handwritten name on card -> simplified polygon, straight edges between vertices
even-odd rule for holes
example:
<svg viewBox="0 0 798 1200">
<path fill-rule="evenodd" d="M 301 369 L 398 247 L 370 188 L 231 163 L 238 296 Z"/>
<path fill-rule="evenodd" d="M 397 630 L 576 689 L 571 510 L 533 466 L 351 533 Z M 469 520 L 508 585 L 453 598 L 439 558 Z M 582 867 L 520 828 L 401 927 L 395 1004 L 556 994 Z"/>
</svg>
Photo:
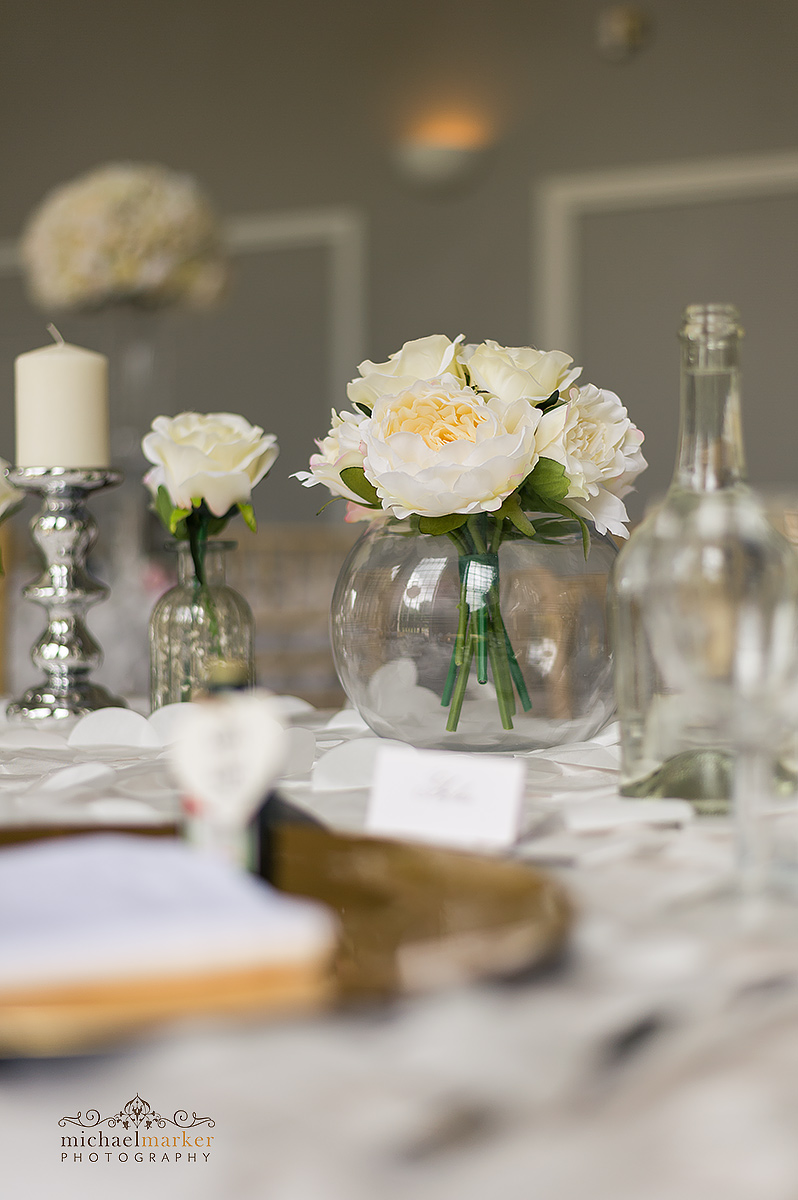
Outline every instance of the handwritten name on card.
<svg viewBox="0 0 798 1200">
<path fill-rule="evenodd" d="M 511 844 L 516 838 L 525 781 L 525 766 L 521 760 L 490 755 L 474 755 L 443 751 L 416 750 L 409 747 L 384 746 L 378 754 L 368 808 L 366 825 L 369 832 L 463 848 L 502 847 Z"/>
</svg>

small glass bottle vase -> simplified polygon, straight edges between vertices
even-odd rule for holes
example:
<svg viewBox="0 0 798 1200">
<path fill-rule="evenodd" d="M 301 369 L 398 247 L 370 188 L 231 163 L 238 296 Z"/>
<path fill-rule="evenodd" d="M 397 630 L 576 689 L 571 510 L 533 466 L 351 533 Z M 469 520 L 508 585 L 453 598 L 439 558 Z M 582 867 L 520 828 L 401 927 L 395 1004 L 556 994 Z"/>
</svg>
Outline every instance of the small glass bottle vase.
<svg viewBox="0 0 798 1200">
<path fill-rule="evenodd" d="M 207 691 L 214 678 L 223 670 L 226 675 L 234 674 L 238 684 L 251 687 L 254 676 L 254 622 L 252 612 L 246 600 L 226 584 L 224 553 L 237 545 L 229 541 L 208 541 L 205 546 L 204 565 L 205 583 L 198 580 L 188 541 L 177 543 L 178 583 L 161 597 L 153 609 L 149 627 L 151 704 L 153 711 L 167 704 L 191 701 Z"/>
</svg>

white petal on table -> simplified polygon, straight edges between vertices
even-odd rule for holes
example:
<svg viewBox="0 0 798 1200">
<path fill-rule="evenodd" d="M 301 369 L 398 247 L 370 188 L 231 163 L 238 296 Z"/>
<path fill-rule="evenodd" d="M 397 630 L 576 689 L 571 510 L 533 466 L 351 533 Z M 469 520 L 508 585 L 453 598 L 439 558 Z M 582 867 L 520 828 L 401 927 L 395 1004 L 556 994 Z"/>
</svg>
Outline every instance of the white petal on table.
<svg viewBox="0 0 798 1200">
<path fill-rule="evenodd" d="M 295 717 L 313 713 L 317 711 L 311 703 L 299 697 L 287 695 L 275 695 L 270 698 L 275 710 L 277 718 L 283 720 L 289 720 Z"/>
<path fill-rule="evenodd" d="M 588 742 L 586 743 L 573 743 L 563 747 L 537 751 L 530 757 L 530 761 L 538 761 L 559 765 L 564 773 L 588 769 L 618 772 L 620 765 L 619 748 L 603 746 Z"/>
<path fill-rule="evenodd" d="M 161 806 L 161 802 L 167 799 L 172 799 L 177 803 L 178 792 L 163 766 L 146 763 L 122 768 L 117 772 L 117 778 L 114 790 L 119 795 Z"/>
<path fill-rule="evenodd" d="M 620 725 L 618 721 L 613 721 L 591 739 L 594 743 L 607 746 L 619 746 L 620 740 Z"/>
<path fill-rule="evenodd" d="M 382 747 L 391 746 L 408 749 L 407 744 L 391 739 L 359 738 L 344 743 L 326 752 L 314 767 L 312 774 L 312 787 L 314 791 L 340 791 L 370 787 L 374 776 L 376 758 Z"/>
<path fill-rule="evenodd" d="M 357 711 L 350 708 L 344 708 L 335 714 L 323 727 L 322 735 L 329 733 L 331 737 L 336 735 L 359 734 L 371 735 L 372 731 Z"/>
<path fill-rule="evenodd" d="M 571 804 L 583 802 L 590 799 L 607 798 L 618 799 L 617 780 L 604 772 L 586 771 L 580 774 L 557 778 L 550 776 L 539 781 L 533 777 L 526 782 L 529 795 L 541 799 L 559 810 Z"/>
<path fill-rule="evenodd" d="M 105 785 L 111 787 L 116 780 L 117 774 L 112 767 L 100 763 L 82 762 L 53 771 L 39 782 L 34 783 L 31 790 L 47 792 L 56 792 L 81 787 Z"/>
<path fill-rule="evenodd" d="M 160 743 L 165 746 L 174 742 L 179 735 L 181 721 L 186 720 L 186 715 L 197 707 L 196 703 L 190 702 L 181 702 L 166 705 L 154 711 L 147 719 L 147 723 L 156 735 Z"/>
<path fill-rule="evenodd" d="M 286 728 L 287 756 L 282 772 L 282 777 L 290 777 L 308 774 L 312 768 L 316 752 L 316 737 L 312 730 L 299 726 Z"/>
<path fill-rule="evenodd" d="M 0 787 L 10 783 L 19 786 L 30 780 L 39 780 L 45 771 L 71 766 L 77 759 L 68 746 L 61 749 L 37 749 L 26 747 L 0 763 Z"/>
<path fill-rule="evenodd" d="M 158 747 L 162 744 L 157 733 L 150 725 L 148 719 L 128 709 L 116 708 L 105 708 L 86 715 L 79 720 L 69 735 L 69 745 L 74 747 L 103 746 Z"/>
</svg>

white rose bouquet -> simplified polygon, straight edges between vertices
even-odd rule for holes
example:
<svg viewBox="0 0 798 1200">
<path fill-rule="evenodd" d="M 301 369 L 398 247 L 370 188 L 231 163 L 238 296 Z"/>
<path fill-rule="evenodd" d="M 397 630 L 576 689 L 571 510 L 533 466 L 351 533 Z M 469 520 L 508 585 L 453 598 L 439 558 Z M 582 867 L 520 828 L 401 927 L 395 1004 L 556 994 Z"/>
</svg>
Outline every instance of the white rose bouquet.
<svg viewBox="0 0 798 1200">
<path fill-rule="evenodd" d="M 233 516 L 240 513 L 253 532 L 257 526 L 251 502 L 251 490 L 268 472 L 279 454 L 276 437 L 251 424 L 241 416 L 227 413 L 202 414 L 186 412 L 174 417 L 160 416 L 153 421 L 151 431 L 143 438 L 142 447 L 146 459 L 154 465 L 143 479 L 153 496 L 155 511 L 168 531 L 179 540 L 188 540 L 198 585 L 206 587 L 204 561 L 207 539 L 219 535 Z"/>
<path fill-rule="evenodd" d="M 476 345 L 437 334 L 407 343 L 385 363 L 363 362 L 347 390 L 353 411 L 333 412 L 332 426 L 310 461 L 310 470 L 296 474 L 305 487 L 323 483 L 334 495 L 349 500 L 350 511 L 373 510 L 408 522 L 417 533 L 448 536 L 458 548 L 461 586 L 460 621 L 442 703 L 450 709 L 447 729 L 456 730 L 473 659 L 479 682 L 486 683 L 490 661 L 503 727 L 511 730 L 516 693 L 525 711 L 531 707 L 521 671 L 504 627 L 499 604 L 498 548 L 504 539 L 519 537 L 544 541 L 558 533 L 564 517 L 579 524 L 587 554 L 591 525 L 598 531 L 626 538 L 628 516 L 622 499 L 646 464 L 640 449 L 643 438 L 614 392 L 575 384 L 581 371 L 564 352 L 502 346 L 490 340 Z"/>
</svg>

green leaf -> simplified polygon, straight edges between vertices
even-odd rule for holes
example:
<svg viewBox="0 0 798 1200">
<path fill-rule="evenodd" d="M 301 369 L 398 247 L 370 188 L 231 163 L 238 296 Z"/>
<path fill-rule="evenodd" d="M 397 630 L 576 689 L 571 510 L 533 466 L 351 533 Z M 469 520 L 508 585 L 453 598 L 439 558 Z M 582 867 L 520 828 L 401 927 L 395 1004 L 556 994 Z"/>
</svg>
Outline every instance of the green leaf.
<svg viewBox="0 0 798 1200">
<path fill-rule="evenodd" d="M 576 518 L 580 526 L 582 535 L 583 554 L 586 561 L 589 554 L 591 542 L 590 531 L 588 525 L 582 518 L 577 516 Z"/>
<path fill-rule="evenodd" d="M 522 502 L 525 502 L 525 494 L 528 489 L 538 496 L 557 501 L 563 500 L 567 494 L 570 486 L 570 482 L 565 472 L 563 465 L 549 458 L 541 457 L 524 481 L 519 490 L 521 494 Z M 532 504 L 525 507 L 532 508 Z"/>
<path fill-rule="evenodd" d="M 153 506 L 157 515 L 168 530 L 169 527 L 173 505 L 167 489 L 161 484 L 153 501 Z"/>
<path fill-rule="evenodd" d="M 205 524 L 206 537 L 216 537 L 225 529 L 230 518 L 226 515 L 222 517 L 211 517 L 206 519 Z"/>
<path fill-rule="evenodd" d="M 378 494 L 372 483 L 367 479 L 363 468 L 358 466 L 343 468 L 340 473 L 343 483 L 362 500 L 367 507 L 380 508 L 381 506 Z"/>
<path fill-rule="evenodd" d="M 468 519 L 467 514 L 457 513 L 438 517 L 418 516 L 418 531 L 423 534 L 434 535 L 446 534 L 461 527 Z"/>
<path fill-rule="evenodd" d="M 249 529 L 253 532 L 257 532 L 257 524 L 252 504 L 250 503 L 239 503 L 237 507 Z"/>
<path fill-rule="evenodd" d="M 192 509 L 183 509 L 175 507 L 167 490 L 162 484 L 158 489 L 153 505 L 157 515 L 167 530 L 172 534 L 178 537 L 184 537 L 188 534 L 178 532 L 178 527 L 191 513 Z"/>
<path fill-rule="evenodd" d="M 172 510 L 169 520 L 168 528 L 171 533 L 175 534 L 179 524 L 190 516 L 192 509 L 182 509 L 175 507 Z"/>
<path fill-rule="evenodd" d="M 514 492 L 505 499 L 496 516 L 509 519 L 515 528 L 524 535 L 531 538 L 535 536 L 536 532 L 535 528 L 524 512 L 519 499 L 518 493 Z"/>
<path fill-rule="evenodd" d="M 555 390 L 549 397 L 536 406 L 541 411 L 545 413 L 556 407 L 560 404 L 560 395 L 559 390 Z"/>
<path fill-rule="evenodd" d="M 578 524 L 581 530 L 583 551 L 586 560 L 590 547 L 590 530 L 585 520 L 566 505 L 543 497 L 538 497 L 538 504 L 541 511 L 553 512 L 570 519 Z"/>
</svg>

